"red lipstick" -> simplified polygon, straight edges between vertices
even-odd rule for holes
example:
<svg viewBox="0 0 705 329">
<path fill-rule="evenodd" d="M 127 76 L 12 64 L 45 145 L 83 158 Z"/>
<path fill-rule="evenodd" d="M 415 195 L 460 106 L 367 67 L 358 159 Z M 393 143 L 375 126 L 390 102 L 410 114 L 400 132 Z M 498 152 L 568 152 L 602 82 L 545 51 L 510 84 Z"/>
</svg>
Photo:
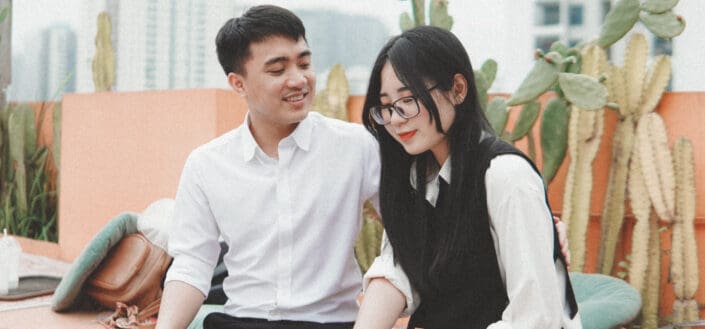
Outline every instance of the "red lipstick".
<svg viewBox="0 0 705 329">
<path fill-rule="evenodd" d="M 415 135 L 416 131 L 417 130 L 414 130 L 407 132 L 399 134 L 398 133 L 399 138 L 403 141 L 407 141 L 413 137 Z"/>
</svg>

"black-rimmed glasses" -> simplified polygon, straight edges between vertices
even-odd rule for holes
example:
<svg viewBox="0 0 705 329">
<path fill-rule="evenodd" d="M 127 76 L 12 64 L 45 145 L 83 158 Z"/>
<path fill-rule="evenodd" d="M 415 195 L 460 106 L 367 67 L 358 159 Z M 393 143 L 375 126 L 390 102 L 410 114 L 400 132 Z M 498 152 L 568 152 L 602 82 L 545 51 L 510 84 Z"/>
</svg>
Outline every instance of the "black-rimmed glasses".
<svg viewBox="0 0 705 329">
<path fill-rule="evenodd" d="M 389 104 L 377 105 L 370 108 L 370 115 L 377 124 L 385 125 L 390 124 L 393 110 L 403 119 L 410 119 L 416 116 L 420 113 L 420 109 L 417 97 L 412 95 L 412 96 L 401 97 Z M 436 85 L 426 90 L 430 91 L 439 86 Z"/>
</svg>

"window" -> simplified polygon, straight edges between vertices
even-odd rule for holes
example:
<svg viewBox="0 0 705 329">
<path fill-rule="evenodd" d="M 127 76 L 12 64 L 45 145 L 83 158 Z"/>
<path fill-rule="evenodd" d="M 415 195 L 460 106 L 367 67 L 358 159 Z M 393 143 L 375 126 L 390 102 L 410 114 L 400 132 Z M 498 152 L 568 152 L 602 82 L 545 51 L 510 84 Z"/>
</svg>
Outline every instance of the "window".
<svg viewBox="0 0 705 329">
<path fill-rule="evenodd" d="M 571 4 L 569 7 L 569 25 L 572 26 L 579 26 L 583 25 L 583 5 L 581 4 Z"/>
<path fill-rule="evenodd" d="M 543 50 L 545 52 L 547 52 L 550 48 L 553 43 L 559 40 L 559 37 L 554 35 L 550 35 L 552 36 L 540 36 L 536 38 L 535 43 L 535 48 Z"/>
<path fill-rule="evenodd" d="M 540 26 L 541 25 L 556 25 L 560 22 L 560 17 L 559 2 L 538 2 L 536 8 L 535 24 Z"/>
</svg>

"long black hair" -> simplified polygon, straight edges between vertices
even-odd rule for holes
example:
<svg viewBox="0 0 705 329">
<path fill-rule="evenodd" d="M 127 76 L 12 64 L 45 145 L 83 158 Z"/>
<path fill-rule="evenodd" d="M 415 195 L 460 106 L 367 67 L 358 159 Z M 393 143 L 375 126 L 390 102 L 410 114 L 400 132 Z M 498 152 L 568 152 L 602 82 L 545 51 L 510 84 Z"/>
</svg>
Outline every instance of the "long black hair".
<svg viewBox="0 0 705 329">
<path fill-rule="evenodd" d="M 484 206 L 477 195 L 484 192 L 484 168 L 480 168 L 478 148 L 482 132 L 493 133 L 478 102 L 473 71 L 468 55 L 462 44 L 452 33 L 436 27 L 424 26 L 411 29 L 391 39 L 381 50 L 372 70 L 363 112 L 363 123 L 379 142 L 382 162 L 380 189 L 380 208 L 384 226 L 394 250 L 395 261 L 401 264 L 415 289 L 422 293 L 431 292 L 438 288 L 445 274 L 452 273 L 466 256 L 473 237 L 471 221 L 476 210 Z M 390 64 L 399 79 L 428 110 L 437 130 L 443 133 L 437 106 L 426 86 L 437 84 L 439 90 L 448 91 L 453 87 L 454 76 L 459 73 L 468 81 L 467 95 L 461 103 L 455 106 L 455 119 L 445 134 L 448 142 L 451 165 L 451 176 L 446 206 L 434 210 L 443 223 L 435 233 L 437 243 L 429 244 L 428 220 L 429 213 L 425 204 L 426 183 L 429 170 L 438 165 L 430 151 L 410 156 L 393 137 L 370 117 L 370 108 L 380 104 L 381 72 L 386 63 Z M 410 171 L 414 162 L 416 167 L 416 189 L 410 185 Z"/>
</svg>

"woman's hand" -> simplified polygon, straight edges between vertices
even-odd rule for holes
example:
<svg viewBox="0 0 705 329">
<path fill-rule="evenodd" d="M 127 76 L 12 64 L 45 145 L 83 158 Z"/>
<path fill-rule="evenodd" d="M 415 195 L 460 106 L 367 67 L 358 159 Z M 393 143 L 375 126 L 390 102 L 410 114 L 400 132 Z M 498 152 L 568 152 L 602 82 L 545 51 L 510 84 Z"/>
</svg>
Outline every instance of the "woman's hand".
<svg viewBox="0 0 705 329">
<path fill-rule="evenodd" d="M 559 217 L 553 215 L 554 224 L 556 228 L 558 235 L 559 242 L 561 249 L 561 251 L 565 259 L 567 268 L 570 268 L 570 255 L 569 244 L 567 236 L 567 228 L 564 222 L 561 221 Z"/>
</svg>

